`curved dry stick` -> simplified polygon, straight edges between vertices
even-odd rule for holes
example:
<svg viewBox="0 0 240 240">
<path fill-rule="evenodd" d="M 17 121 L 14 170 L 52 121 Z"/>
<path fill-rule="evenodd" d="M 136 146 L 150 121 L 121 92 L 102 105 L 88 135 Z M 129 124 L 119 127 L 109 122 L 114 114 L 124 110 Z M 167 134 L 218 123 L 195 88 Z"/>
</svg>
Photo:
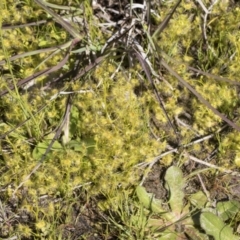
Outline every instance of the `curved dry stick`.
<svg viewBox="0 0 240 240">
<path fill-rule="evenodd" d="M 158 27 L 154 33 L 153 32 L 152 38 L 156 38 L 158 34 L 160 34 L 167 26 L 170 20 L 177 8 L 181 2 L 181 0 L 179 0 L 175 5 L 171 11 L 169 12 L 165 18 Z"/>
<path fill-rule="evenodd" d="M 179 135 L 177 130 L 172 123 L 164 106 L 162 99 L 160 97 L 153 80 L 151 76 L 151 72 L 149 64 L 146 61 L 142 56 L 137 50 L 133 48 L 133 53 L 139 61 L 149 81 L 152 86 L 154 92 L 159 103 L 160 103 L 160 107 L 161 107 L 167 119 L 175 133 L 179 142 Z"/>
</svg>

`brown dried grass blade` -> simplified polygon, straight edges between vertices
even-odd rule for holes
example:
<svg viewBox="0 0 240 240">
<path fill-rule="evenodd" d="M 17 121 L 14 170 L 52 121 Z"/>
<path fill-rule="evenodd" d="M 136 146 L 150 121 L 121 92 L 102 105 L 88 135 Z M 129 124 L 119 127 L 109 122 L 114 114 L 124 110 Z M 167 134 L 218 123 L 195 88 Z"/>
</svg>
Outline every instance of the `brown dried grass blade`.
<svg viewBox="0 0 240 240">
<path fill-rule="evenodd" d="M 164 113 L 167 119 L 175 133 L 179 141 L 178 131 L 177 130 L 172 123 L 169 117 L 159 94 L 156 88 L 153 80 L 151 75 L 151 71 L 149 66 L 145 59 L 142 56 L 136 49 L 133 49 L 133 55 L 137 58 L 141 65 L 152 87 L 158 101 L 160 105 L 160 106 Z"/>
<path fill-rule="evenodd" d="M 158 37 L 156 36 L 159 35 L 167 26 L 174 13 L 180 4 L 181 2 L 181 0 L 179 0 L 173 8 L 167 15 L 160 25 L 158 27 L 154 33 L 153 32 L 152 38 Z"/>
<path fill-rule="evenodd" d="M 82 39 L 81 35 L 68 23 L 65 21 L 57 14 L 45 5 L 44 1 L 40 0 L 33 0 L 40 6 L 48 13 L 54 18 L 54 20 L 60 24 L 74 39 L 78 39 L 78 40 Z"/>
<path fill-rule="evenodd" d="M 50 74 L 52 72 L 56 71 L 61 68 L 66 64 L 69 57 L 71 51 L 76 42 L 76 40 L 73 40 L 67 53 L 63 59 L 63 60 L 59 62 L 56 66 L 40 71 L 34 74 L 33 75 L 19 81 L 16 85 L 17 87 L 19 87 L 37 78 L 38 77 L 48 74 Z M 10 91 L 8 90 L 12 90 L 16 87 L 15 86 L 14 84 L 11 84 L 11 85 L 7 87 L 9 88 L 0 92 L 0 97 L 4 96 L 5 95 Z"/>
<path fill-rule="evenodd" d="M 194 94 L 199 100 L 200 101 L 217 115 L 224 121 L 228 124 L 233 128 L 239 131 L 240 133 L 240 126 L 237 125 L 229 119 L 224 115 L 221 113 L 215 108 L 205 99 L 188 83 L 182 78 L 168 65 L 164 59 L 161 59 L 161 63 L 164 68 L 168 70 L 170 74 L 177 78 L 181 84 Z"/>
</svg>

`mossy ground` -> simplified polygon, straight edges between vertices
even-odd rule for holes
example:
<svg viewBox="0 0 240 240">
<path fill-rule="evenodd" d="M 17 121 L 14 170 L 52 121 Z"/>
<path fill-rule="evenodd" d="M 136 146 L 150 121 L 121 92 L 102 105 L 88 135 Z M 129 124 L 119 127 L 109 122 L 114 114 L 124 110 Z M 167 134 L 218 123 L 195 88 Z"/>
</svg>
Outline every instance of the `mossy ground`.
<svg viewBox="0 0 240 240">
<path fill-rule="evenodd" d="M 56 141 L 40 167 L 20 189 L 16 190 L 36 165 L 52 139 L 65 111 L 67 95 L 63 94 L 52 100 L 51 99 L 59 90 L 57 85 L 50 88 L 44 88 L 44 84 L 71 69 L 77 59 L 72 55 L 68 63 L 59 72 L 37 79 L 36 87 L 9 91 L 8 95 L 1 97 L 0 130 L 2 135 L 27 119 L 27 123 L 16 129 L 1 140 L 0 171 L 1 175 L 0 186 L 1 195 L 0 200 L 0 238 L 9 238 L 15 236 L 19 239 L 117 239 L 122 226 L 111 221 L 112 215 L 105 215 L 104 211 L 111 209 L 115 214 L 126 199 L 131 203 L 134 187 L 139 184 L 143 176 L 150 175 L 144 183 L 148 190 L 160 197 L 166 198 L 166 193 L 162 186 L 162 175 L 168 166 L 174 164 L 182 167 L 187 178 L 190 174 L 188 193 L 201 189 L 199 181 L 192 172 L 204 166 L 190 161 L 188 154 L 229 170 L 238 171 L 240 164 L 240 135 L 238 131 L 227 127 L 210 139 L 181 149 L 176 153 L 166 155 L 151 169 L 140 167 L 151 163 L 156 157 L 176 146 L 187 144 L 196 139 L 215 132 L 224 125 L 221 119 L 199 101 L 187 90 L 178 84 L 178 80 L 165 70 L 159 68 L 163 80 L 154 79 L 156 88 L 160 94 L 169 117 L 178 129 L 179 140 L 167 120 L 139 64 L 133 60 L 134 65 L 130 68 L 126 57 L 120 67 L 121 55 L 125 52 L 120 45 L 118 52 L 109 55 L 99 66 L 76 81 L 63 83 L 63 90 L 70 90 L 74 93 L 68 127 L 62 133 L 61 138 Z M 159 55 L 162 51 L 172 58 L 171 66 L 207 100 L 216 108 L 239 125 L 239 89 L 227 82 L 220 82 L 210 77 L 202 76 L 188 70 L 182 62 L 210 73 L 230 78 L 240 83 L 239 76 L 239 36 L 240 9 L 237 5 L 226 1 L 220 1 L 214 7 L 206 26 L 208 42 L 203 38 L 201 8 L 191 1 L 181 4 L 163 33 L 156 40 Z M 6 0 L 0 3 L 1 26 L 16 25 L 48 19 L 45 25 L 1 30 L 1 41 L 0 58 L 7 60 L 1 69 L 0 89 L 4 89 L 37 71 L 54 66 L 64 57 L 66 51 L 61 51 L 53 57 L 43 62 L 49 56 L 49 52 L 21 58 L 12 62 L 8 60 L 10 56 L 35 50 L 59 45 L 68 41 L 70 36 L 46 14 L 46 12 L 32 1 L 16 1 Z M 212 199 L 220 200 L 228 198 L 240 199 L 240 195 L 238 187 L 239 178 L 220 173 L 213 169 L 204 172 L 204 181 Z M 77 8 L 84 6 L 86 19 L 88 23 L 88 37 L 83 27 L 78 30 L 84 36 L 81 44 L 90 42 L 97 48 L 105 43 L 114 30 L 103 32 L 96 23 L 95 13 L 87 1 L 72 1 L 71 5 Z M 160 17 L 152 19 L 154 28 L 158 26 L 173 6 L 170 1 L 155 9 Z M 80 67 L 84 68 L 91 56 L 86 53 L 80 56 L 85 59 L 80 63 Z M 60 5 L 69 5 L 68 1 L 51 1 Z M 157 55 L 151 55 L 150 61 L 157 64 Z M 142 45 L 147 49 L 149 43 L 146 39 Z M 38 108 L 45 106 L 41 111 L 37 113 Z M 127 226 L 134 232 L 134 226 Z M 203 1 L 208 6 L 210 1 Z"/>
</svg>

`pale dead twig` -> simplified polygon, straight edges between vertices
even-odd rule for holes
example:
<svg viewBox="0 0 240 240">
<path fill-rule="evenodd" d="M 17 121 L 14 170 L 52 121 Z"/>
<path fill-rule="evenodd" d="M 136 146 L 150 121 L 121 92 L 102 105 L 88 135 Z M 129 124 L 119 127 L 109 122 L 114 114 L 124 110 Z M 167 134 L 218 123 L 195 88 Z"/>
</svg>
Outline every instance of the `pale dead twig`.
<svg viewBox="0 0 240 240">
<path fill-rule="evenodd" d="M 210 49 L 215 57 L 217 57 L 217 55 L 214 50 L 209 44 L 208 41 L 207 32 L 206 28 L 207 30 L 207 19 L 209 15 L 209 13 L 210 15 L 214 6 L 219 0 L 213 0 L 210 6 L 207 9 L 205 6 L 202 2 L 201 0 L 196 0 L 200 5 L 205 13 L 203 19 L 203 36 L 208 48 Z"/>
<path fill-rule="evenodd" d="M 183 121 L 177 116 L 174 117 L 176 122 L 179 126 L 181 125 L 186 128 L 193 132 L 197 137 L 200 137 L 200 133 L 199 135 L 196 130 L 195 130 L 189 125 Z"/>
<path fill-rule="evenodd" d="M 190 143 L 180 146 L 176 148 L 171 148 L 173 147 L 169 146 L 168 147 L 169 150 L 157 156 L 150 162 L 143 162 L 139 164 L 136 165 L 136 167 L 141 167 L 145 168 L 146 166 L 148 169 L 148 173 L 152 168 L 153 166 L 165 156 L 172 153 L 179 153 L 179 149 L 183 147 L 184 148 L 197 144 L 210 139 L 214 137 L 217 133 L 219 133 L 225 129 L 228 125 L 226 125 L 220 129 L 215 133 L 210 134 L 201 138 L 190 142 Z M 213 168 L 226 173 L 230 174 L 234 176 L 239 176 L 240 178 L 240 173 L 229 170 L 215 165 L 199 159 L 193 156 L 186 153 L 183 153 L 183 155 L 188 157 L 191 160 L 206 166 L 210 168 Z M 147 175 L 144 175 L 140 184 L 141 185 L 143 184 L 147 177 Z"/>
<path fill-rule="evenodd" d="M 204 192 L 207 198 L 209 203 L 211 203 L 212 202 L 210 196 L 209 191 L 207 191 L 206 187 L 202 179 L 200 174 L 197 174 L 197 176 L 200 182 Z"/>
<path fill-rule="evenodd" d="M 208 163 L 193 156 L 189 155 L 188 155 L 190 160 L 192 160 L 203 165 L 207 166 L 211 168 L 213 168 L 225 173 L 230 174 L 234 176 L 236 176 L 240 177 L 240 173 L 232 171 L 222 167 L 219 167 L 213 164 L 209 163 Z"/>
</svg>

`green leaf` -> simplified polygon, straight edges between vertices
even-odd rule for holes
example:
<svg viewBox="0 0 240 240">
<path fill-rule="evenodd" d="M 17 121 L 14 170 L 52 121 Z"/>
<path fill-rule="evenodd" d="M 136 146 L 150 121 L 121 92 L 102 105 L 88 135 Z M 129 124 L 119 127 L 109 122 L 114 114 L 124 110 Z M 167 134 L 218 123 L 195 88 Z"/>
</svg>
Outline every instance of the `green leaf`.
<svg viewBox="0 0 240 240">
<path fill-rule="evenodd" d="M 231 227 L 227 225 L 225 225 L 223 221 L 218 217 L 214 214 L 209 212 L 205 212 L 200 215 L 200 222 L 201 226 L 205 231 L 207 234 L 213 236 L 215 240 L 238 240 L 238 237 L 234 235 L 233 235 Z"/>
<path fill-rule="evenodd" d="M 47 147 L 46 144 L 47 143 L 42 142 L 44 143 L 38 143 L 36 147 L 34 149 L 32 153 L 33 158 L 37 160 L 41 158 L 41 157 L 44 153 L 45 152 Z"/>
<path fill-rule="evenodd" d="M 48 140 L 41 142 L 37 144 L 32 153 L 33 158 L 37 160 L 39 160 L 46 151 L 51 141 L 52 140 Z M 53 150 L 58 151 L 62 151 L 63 149 L 62 145 L 57 141 L 55 141 L 52 146 L 51 151 Z"/>
<path fill-rule="evenodd" d="M 221 218 L 224 222 L 225 221 L 232 218 L 239 212 L 240 206 L 240 202 L 239 202 L 235 200 L 231 200 L 233 201 L 218 202 L 217 205 L 217 210 L 218 214 Z"/>
<path fill-rule="evenodd" d="M 87 137 L 89 138 L 85 138 L 81 141 L 83 141 L 87 149 L 87 153 L 89 154 L 93 153 L 95 148 L 96 142 L 94 139 L 95 138 Z"/>
<path fill-rule="evenodd" d="M 199 191 L 195 193 L 190 195 L 189 200 L 191 203 L 193 205 L 199 209 L 202 209 L 205 205 L 207 203 L 207 199 L 206 195 L 201 191 Z"/>
<path fill-rule="evenodd" d="M 68 147 L 72 149 L 77 152 L 84 152 L 83 146 L 82 142 L 76 140 L 72 140 L 67 144 L 67 148 Z"/>
<path fill-rule="evenodd" d="M 169 202 L 172 212 L 178 217 L 180 217 L 181 212 L 183 208 L 183 202 L 184 194 L 183 190 L 185 183 L 181 169 L 175 166 L 173 166 L 169 168 L 168 169 L 165 176 L 165 178 L 166 184 L 170 192 L 170 197 Z"/>
<path fill-rule="evenodd" d="M 79 132 L 79 129 L 78 124 L 80 120 L 80 113 L 78 108 L 74 106 L 73 105 L 71 109 L 70 122 L 70 131 L 71 135 L 74 135 Z"/>
<path fill-rule="evenodd" d="M 161 207 L 161 201 L 154 198 L 152 194 L 147 193 L 147 192 L 144 187 L 140 186 L 137 186 L 136 191 L 138 197 L 140 202 L 142 203 L 144 207 L 151 210 L 156 213 L 162 213 L 166 211 Z"/>
</svg>

